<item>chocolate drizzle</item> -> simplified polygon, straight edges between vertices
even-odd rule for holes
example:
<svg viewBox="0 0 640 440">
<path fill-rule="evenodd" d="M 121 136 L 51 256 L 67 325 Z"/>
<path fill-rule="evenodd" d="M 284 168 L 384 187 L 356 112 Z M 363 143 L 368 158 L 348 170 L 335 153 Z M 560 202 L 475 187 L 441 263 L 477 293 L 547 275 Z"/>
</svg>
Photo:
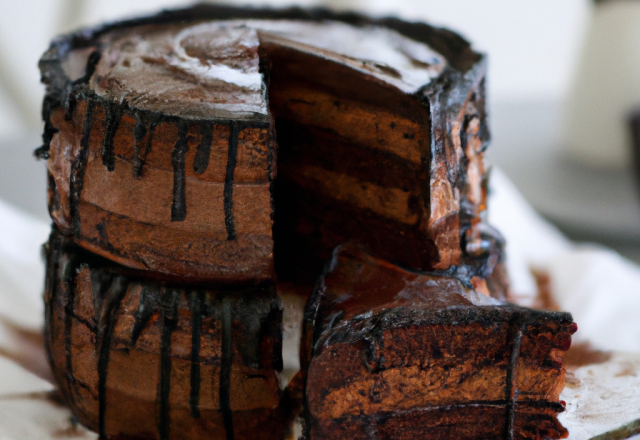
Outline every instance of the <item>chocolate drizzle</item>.
<svg viewBox="0 0 640 440">
<path fill-rule="evenodd" d="M 101 155 L 103 163 L 109 171 L 113 171 L 115 167 L 114 139 L 125 110 L 135 113 L 136 123 L 133 132 L 134 141 L 133 170 L 134 177 L 141 177 L 146 158 L 151 149 L 154 130 L 163 122 L 175 124 L 178 128 L 178 136 L 172 152 L 172 162 L 174 177 L 171 217 L 172 221 L 185 221 L 187 214 L 186 189 L 186 154 L 189 149 L 188 133 L 191 121 L 141 110 L 129 110 L 126 102 L 119 104 L 99 96 L 92 92 L 81 92 L 87 104 L 82 131 L 81 148 L 72 165 L 70 188 L 71 198 L 70 202 L 75 234 L 78 235 L 80 230 L 80 219 L 78 208 L 89 152 L 91 131 L 95 106 L 103 105 L 106 115 L 106 125 L 102 142 Z M 199 120 L 201 138 L 194 158 L 193 169 L 196 174 L 203 174 L 208 168 L 213 139 L 213 131 L 216 124 L 224 124 L 230 126 L 230 133 L 228 141 L 228 154 L 224 188 L 224 199 L 225 223 L 228 240 L 236 240 L 236 234 L 233 210 L 233 193 L 234 177 L 237 160 L 239 134 L 245 127 L 260 128 L 270 127 L 268 123 L 260 122 L 248 124 L 244 121 L 224 120 Z M 37 150 L 40 158 L 48 155 L 48 149 Z M 50 143 L 51 133 L 47 138 Z M 52 127 L 51 134 L 56 131 Z"/>
<path fill-rule="evenodd" d="M 222 297 L 221 304 L 222 343 L 221 348 L 222 355 L 220 373 L 220 386 L 219 395 L 220 401 L 219 403 L 226 432 L 226 440 L 234 440 L 232 409 L 231 411 L 230 396 L 231 380 L 232 358 L 232 313 L 231 300 L 227 295 Z"/>
<path fill-rule="evenodd" d="M 67 292 L 66 301 L 64 309 L 65 313 L 64 316 L 64 327 L 65 363 L 67 378 L 71 384 L 75 384 L 75 378 L 73 374 L 71 346 L 72 328 L 74 308 L 75 290 L 77 272 L 74 266 L 67 279 Z"/>
<path fill-rule="evenodd" d="M 84 176 L 86 169 L 92 124 L 94 107 L 94 101 L 92 97 L 88 97 L 86 105 L 86 110 L 82 130 L 82 135 L 80 145 L 80 149 L 71 167 L 70 186 L 70 208 L 73 225 L 73 232 L 76 236 L 80 234 L 80 229 L 81 223 L 79 209 L 80 196 L 84 182 Z"/>
<path fill-rule="evenodd" d="M 505 440 L 514 440 L 515 428 L 516 402 L 518 397 L 516 370 L 524 329 L 530 318 L 529 314 L 515 313 L 510 324 L 510 333 L 509 337 L 510 341 L 511 351 L 506 378 L 506 419 Z"/>
<path fill-rule="evenodd" d="M 141 177 L 146 158 L 151 150 L 153 138 L 153 134 L 157 126 L 162 122 L 162 118 L 155 114 L 144 113 L 141 117 L 143 121 L 147 121 L 148 127 L 146 130 L 148 133 L 144 150 L 139 149 L 138 145 L 136 145 L 136 155 L 134 159 L 134 175 L 137 177 Z"/>
<path fill-rule="evenodd" d="M 117 395 L 118 381 L 124 375 L 133 380 L 150 375 L 144 368 L 126 371 L 130 359 L 156 359 L 151 365 L 154 381 L 143 380 L 136 395 L 125 398 L 127 405 L 140 405 L 153 419 L 144 421 L 144 427 L 151 423 L 151 437 L 163 439 L 180 437 L 179 427 L 192 423 L 196 432 L 221 432 L 223 425 L 227 433 L 221 437 L 234 440 L 233 421 L 239 428 L 246 417 L 279 417 L 280 409 L 261 407 L 255 416 L 251 408 L 232 421 L 231 398 L 234 365 L 260 371 L 242 372 L 233 380 L 260 379 L 252 384 L 257 393 L 276 399 L 281 397 L 275 370 L 281 370 L 282 309 L 273 283 L 257 286 L 217 286 L 198 284 L 183 288 L 175 281 L 150 277 L 146 272 L 128 269 L 77 246 L 71 237 L 64 236 L 54 228 L 48 246 L 46 306 L 46 342 L 53 371 L 67 404 L 82 417 L 80 421 L 100 432 L 101 439 L 117 435 L 126 425 L 126 434 L 135 436 L 137 427 L 121 423 L 116 414 L 122 414 Z M 190 362 L 190 380 L 179 383 L 171 361 L 177 356 Z M 76 383 L 68 372 L 64 349 L 70 347 Z M 210 398 L 212 382 L 219 391 L 218 411 L 212 408 Z M 190 406 L 190 411 L 174 410 L 174 397 Z M 65 312 L 75 331 L 72 337 L 65 336 Z M 75 297 L 76 312 L 68 313 L 73 301 L 67 298 L 67 289 Z M 191 353 L 184 353 L 185 336 L 191 341 Z M 97 360 L 97 364 L 83 361 L 85 355 Z M 85 326 L 91 333 L 77 332 Z M 96 396 L 94 401 L 85 399 L 87 395 Z M 239 405 L 248 403 L 243 396 Z M 208 401 L 205 408 L 203 400 L 206 395 Z M 85 380 L 92 375 L 98 380 Z M 56 304 L 50 303 L 55 295 Z"/>
<path fill-rule="evenodd" d="M 201 140 L 197 148 L 193 164 L 193 169 L 195 173 L 199 175 L 204 173 L 208 169 L 213 138 L 213 131 L 214 127 L 213 123 L 203 122 L 200 124 Z"/>
<path fill-rule="evenodd" d="M 79 262 L 76 258 L 71 258 L 63 267 L 63 280 L 66 285 L 66 300 L 64 308 L 64 344 L 66 376 L 68 381 L 69 387 L 76 387 L 76 381 L 73 372 L 72 336 L 74 312 L 75 294 L 77 282 L 77 275 L 80 267 Z"/>
<path fill-rule="evenodd" d="M 238 137 L 240 128 L 235 121 L 230 121 L 230 131 L 228 148 L 228 152 L 226 172 L 224 188 L 224 200 L 225 222 L 227 233 L 227 240 L 236 240 L 236 234 L 233 213 L 233 189 L 234 175 L 237 158 Z"/>
<path fill-rule="evenodd" d="M 122 117 L 122 109 L 120 103 L 109 101 L 104 104 L 106 115 L 106 125 L 101 152 L 103 164 L 107 167 L 108 171 L 114 171 L 115 165 L 114 138 Z"/>
<path fill-rule="evenodd" d="M 111 341 L 114 329 L 117 322 L 118 311 L 123 297 L 127 290 L 127 283 L 124 277 L 112 275 L 110 282 L 106 283 L 100 283 L 101 286 L 109 286 L 105 293 L 100 289 L 97 291 L 93 290 L 94 300 L 94 304 L 100 304 L 99 308 L 95 310 L 96 315 L 99 316 L 97 341 L 98 345 L 98 392 L 99 414 L 98 430 L 100 439 L 106 439 L 105 425 L 106 419 L 107 399 L 106 393 L 107 385 L 108 367 L 111 349 Z"/>
<path fill-rule="evenodd" d="M 178 292 L 172 289 L 164 288 L 162 294 L 162 303 L 163 325 L 161 344 L 160 379 L 158 390 L 158 402 L 159 406 L 158 419 L 158 432 L 161 440 L 168 440 L 170 431 L 170 406 L 169 402 L 170 392 L 170 384 L 172 364 L 171 353 L 171 340 L 173 331 L 176 329 L 178 316 L 177 311 Z"/>
<path fill-rule="evenodd" d="M 96 69 L 96 67 L 101 58 L 101 54 L 98 50 L 94 50 L 88 57 L 84 75 L 71 83 L 75 85 L 88 83 L 90 79 L 93 75 Z"/>
<path fill-rule="evenodd" d="M 48 241 L 43 247 L 43 253 L 46 259 L 45 286 L 44 292 L 45 308 L 45 317 L 44 338 L 46 355 L 50 365 L 53 365 L 53 361 L 51 351 L 53 340 L 52 336 L 54 332 L 54 308 L 57 291 L 55 287 L 57 274 L 59 269 L 60 262 L 58 241 L 56 240 L 57 236 L 51 234 Z"/>
<path fill-rule="evenodd" d="M 172 155 L 172 161 L 174 173 L 173 200 L 171 210 L 171 221 L 185 221 L 187 213 L 186 199 L 185 178 L 185 156 L 188 149 L 188 141 L 187 137 L 188 131 L 188 125 L 187 121 L 181 120 L 178 125 L 179 130 L 178 137 Z"/>
<path fill-rule="evenodd" d="M 136 114 L 136 123 L 133 134 L 134 136 L 134 147 L 135 151 L 133 161 L 133 173 L 134 177 L 141 177 L 142 159 L 141 146 L 146 135 L 147 131 L 146 122 L 141 111 Z"/>
<path fill-rule="evenodd" d="M 150 294 L 148 286 L 143 284 L 140 291 L 140 296 L 137 310 L 134 315 L 134 322 L 131 337 L 129 344 L 131 348 L 135 345 L 140 336 L 142 331 L 156 312 L 155 303 L 153 298 Z"/>
<path fill-rule="evenodd" d="M 85 75 L 72 82 L 64 75 L 60 75 L 60 71 L 64 72 L 60 65 L 53 67 L 52 71 L 43 72 L 42 81 L 48 84 L 47 93 L 44 99 L 41 113 L 44 124 L 44 128 L 42 136 L 43 144 L 34 151 L 34 156 L 39 159 L 49 159 L 50 144 L 54 135 L 59 131 L 51 122 L 51 115 L 54 109 L 62 105 L 65 109 L 65 119 L 70 120 L 76 105 L 75 89 L 85 87 L 94 73 L 97 65 L 101 57 L 101 53 L 96 50 L 89 55 L 85 69 Z M 45 55 L 40 62 L 40 68 L 54 60 L 47 60 Z M 52 76 L 59 76 L 53 79 Z"/>
<path fill-rule="evenodd" d="M 53 137 L 59 130 L 51 123 L 51 115 L 53 108 L 57 105 L 55 100 L 50 96 L 45 96 L 42 107 L 42 118 L 44 122 L 44 128 L 42 137 L 43 144 L 34 151 L 34 156 L 38 159 L 48 159 L 49 157 L 50 144 Z"/>
<path fill-rule="evenodd" d="M 201 415 L 199 405 L 201 379 L 200 372 L 200 348 L 201 340 L 202 312 L 205 296 L 204 292 L 191 292 L 192 326 L 192 339 L 191 360 L 190 383 L 190 408 L 191 416 L 199 419 Z"/>
</svg>

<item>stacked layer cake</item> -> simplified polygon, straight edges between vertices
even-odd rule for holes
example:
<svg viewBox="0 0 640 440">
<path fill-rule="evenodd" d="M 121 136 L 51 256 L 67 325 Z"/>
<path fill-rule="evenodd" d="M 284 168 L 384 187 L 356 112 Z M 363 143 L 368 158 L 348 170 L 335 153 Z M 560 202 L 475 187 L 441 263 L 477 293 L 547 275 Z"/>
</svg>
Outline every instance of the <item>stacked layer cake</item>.
<svg viewBox="0 0 640 440">
<path fill-rule="evenodd" d="M 484 95 L 485 59 L 457 35 L 428 25 L 323 11 L 245 9 L 217 6 L 199 6 L 86 30 L 56 39 L 39 63 L 47 90 L 43 106 L 44 144 L 36 153 L 47 160 L 50 211 L 54 224 L 48 248 L 46 339 L 53 371 L 63 396 L 80 421 L 106 438 L 120 436 L 168 439 L 227 438 L 283 439 L 297 410 L 296 396 L 302 394 L 305 435 L 309 438 L 496 438 L 563 438 L 567 433 L 556 420 L 563 377 L 562 356 L 575 329 L 568 314 L 535 312 L 502 303 L 507 291 L 502 237 L 485 223 L 487 178 L 483 155 L 488 142 Z M 300 372 L 287 388 L 282 371 L 282 286 L 309 298 L 300 349 Z"/>
</svg>

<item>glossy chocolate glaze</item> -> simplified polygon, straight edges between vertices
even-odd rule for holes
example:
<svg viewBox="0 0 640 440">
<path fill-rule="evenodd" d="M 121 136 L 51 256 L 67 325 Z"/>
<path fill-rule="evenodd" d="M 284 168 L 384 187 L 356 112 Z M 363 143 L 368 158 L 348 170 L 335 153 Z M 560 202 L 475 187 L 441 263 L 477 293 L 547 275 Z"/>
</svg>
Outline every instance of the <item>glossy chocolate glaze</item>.
<svg viewBox="0 0 640 440">
<path fill-rule="evenodd" d="M 356 245 L 350 244 L 337 248 L 308 306 L 308 311 L 313 314 L 317 335 L 314 346 L 318 349 L 324 344 L 342 343 L 348 340 L 372 337 L 381 330 L 407 325 L 452 324 L 463 324 L 471 322 L 490 324 L 496 321 L 527 323 L 554 321 L 562 323 L 573 323 L 571 314 L 564 312 L 553 312 L 528 309 L 499 301 L 473 289 L 470 280 L 453 271 L 447 273 L 410 271 L 388 262 L 371 256 Z"/>
</svg>

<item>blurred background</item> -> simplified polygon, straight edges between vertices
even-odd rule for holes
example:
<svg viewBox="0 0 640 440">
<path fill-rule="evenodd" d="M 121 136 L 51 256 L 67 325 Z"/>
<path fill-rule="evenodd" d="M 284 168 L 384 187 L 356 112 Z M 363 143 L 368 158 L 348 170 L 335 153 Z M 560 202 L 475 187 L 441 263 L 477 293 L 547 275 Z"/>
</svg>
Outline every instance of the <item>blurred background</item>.
<svg viewBox="0 0 640 440">
<path fill-rule="evenodd" d="M 640 99 L 628 84 L 639 83 L 640 48 L 636 28 L 640 29 L 640 2 L 636 0 L 483 0 L 398 0 L 252 1 L 242 0 L 242 4 L 284 6 L 292 4 L 358 10 L 374 15 L 392 15 L 414 21 L 423 21 L 453 29 L 468 38 L 476 49 L 489 54 L 489 107 L 493 141 L 488 156 L 489 162 L 501 167 L 534 207 L 573 239 L 604 243 L 640 263 L 640 204 L 633 173 L 630 134 L 626 120 L 628 111 L 640 104 Z M 44 88 L 39 82 L 38 60 L 53 36 L 84 26 L 191 3 L 179 0 L 0 0 L 0 198 L 46 220 L 44 163 L 35 161 L 31 152 L 39 145 L 42 126 L 39 111 Z"/>
</svg>

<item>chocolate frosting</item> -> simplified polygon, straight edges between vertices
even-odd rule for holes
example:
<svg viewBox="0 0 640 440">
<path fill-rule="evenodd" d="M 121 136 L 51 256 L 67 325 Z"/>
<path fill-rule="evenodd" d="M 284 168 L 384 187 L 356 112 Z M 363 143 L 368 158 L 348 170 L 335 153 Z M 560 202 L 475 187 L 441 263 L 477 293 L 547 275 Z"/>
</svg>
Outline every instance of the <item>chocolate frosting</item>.
<svg viewBox="0 0 640 440">
<path fill-rule="evenodd" d="M 373 76 L 380 81 L 408 93 L 415 92 L 440 74 L 447 64 L 444 58 L 424 43 L 412 40 L 393 30 L 373 25 L 360 27 L 335 21 L 311 23 L 301 20 L 222 20 L 179 24 L 153 24 L 109 31 L 99 37 L 94 46 L 101 56 L 89 81 L 89 88 L 109 100 L 120 102 L 126 100 L 132 107 L 180 117 L 203 119 L 227 118 L 238 119 L 265 117 L 268 113 L 265 81 L 260 69 L 259 49 L 262 42 L 273 43 L 340 63 Z M 86 47 L 71 51 L 63 66 L 70 78 L 79 79 L 83 74 L 79 66 L 86 65 L 91 52 Z"/>
<path fill-rule="evenodd" d="M 155 15 L 107 24 L 56 38 L 40 62 L 42 81 L 48 86 L 43 111 L 46 116 L 52 106 L 66 105 L 70 91 L 90 81 L 89 89 L 115 100 L 127 99 L 132 107 L 189 118 L 214 119 L 218 118 L 251 119 L 267 118 L 264 80 L 260 74 L 257 50 L 261 39 L 272 40 L 323 56 L 337 56 L 336 61 L 367 72 L 409 93 L 416 92 L 436 79 L 454 72 L 465 74 L 482 61 L 482 56 L 472 50 L 468 42 L 452 32 L 420 23 L 409 23 L 393 18 L 372 19 L 353 13 L 337 13 L 322 9 L 277 9 L 241 8 L 211 5 L 198 5 L 189 8 L 165 11 Z M 45 126 L 43 154 L 52 135 Z M 355 42 L 350 45 L 343 44 L 348 39 Z M 217 33 L 219 27 L 225 28 L 224 32 Z M 144 52 L 144 57 L 133 56 Z"/>
</svg>

